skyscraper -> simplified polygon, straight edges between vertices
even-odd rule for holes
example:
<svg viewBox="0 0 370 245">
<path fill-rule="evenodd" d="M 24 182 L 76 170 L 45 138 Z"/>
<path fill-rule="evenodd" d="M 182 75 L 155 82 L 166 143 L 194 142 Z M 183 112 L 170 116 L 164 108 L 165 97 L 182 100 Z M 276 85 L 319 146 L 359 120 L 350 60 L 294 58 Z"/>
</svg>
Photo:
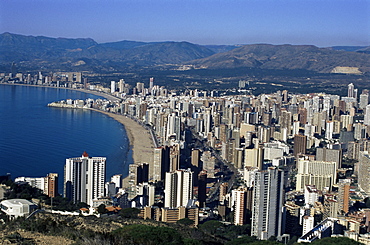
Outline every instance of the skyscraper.
<svg viewBox="0 0 370 245">
<path fill-rule="evenodd" d="M 84 202 L 91 206 L 93 205 L 93 201 L 100 197 L 104 197 L 105 171 L 106 157 L 90 157 L 85 151 L 81 157 L 74 158 L 70 158 L 66 159 L 66 163 L 64 169 L 64 196 L 74 202 Z"/>
<path fill-rule="evenodd" d="M 306 150 L 307 141 L 307 137 L 302 135 L 296 135 L 295 134 L 294 139 L 293 153 L 296 159 L 299 154 L 305 154 Z"/>
<path fill-rule="evenodd" d="M 189 170 L 175 170 L 177 171 L 168 172 L 166 173 L 165 182 L 165 200 L 164 207 L 169 208 L 176 208 L 182 206 L 187 206 L 189 200 L 193 199 L 193 173 Z"/>
<path fill-rule="evenodd" d="M 254 179 L 255 184 L 253 193 L 251 235 L 256 237 L 262 240 L 266 240 L 272 236 L 280 237 L 284 233 L 285 221 L 285 213 L 283 208 L 284 196 L 283 190 L 284 182 L 284 176 L 283 171 L 273 167 L 271 167 L 266 170 L 256 172 Z"/>
<path fill-rule="evenodd" d="M 149 90 L 151 93 L 152 88 L 153 90 L 154 84 L 154 79 L 155 78 L 151 77 L 149 83 Z"/>
<path fill-rule="evenodd" d="M 153 170 L 153 172 L 150 168 L 151 173 L 150 178 L 153 181 L 160 181 L 165 179 L 165 173 L 169 171 L 170 171 L 170 148 L 166 146 L 162 146 L 154 149 Z"/>
<path fill-rule="evenodd" d="M 370 104 L 366 106 L 365 109 L 364 121 L 364 125 L 370 125 Z"/>
<path fill-rule="evenodd" d="M 347 97 L 354 97 L 354 87 L 353 83 L 350 83 L 348 86 L 348 93 Z"/>
<path fill-rule="evenodd" d="M 361 151 L 360 154 L 360 158 L 358 164 L 359 165 L 358 170 L 358 184 L 361 189 L 368 194 L 370 194 L 370 184 L 369 186 L 370 178 L 370 157 L 369 153 L 365 151 Z"/>
<path fill-rule="evenodd" d="M 110 93 L 112 93 L 113 94 L 116 90 L 116 82 L 115 81 L 111 81 Z"/>
<path fill-rule="evenodd" d="M 234 224 L 237 225 L 243 225 L 247 223 L 249 210 L 250 212 L 251 210 L 252 198 L 252 192 L 253 194 L 252 188 L 240 188 L 236 190 L 232 190 L 233 205 L 234 211 Z"/>
<path fill-rule="evenodd" d="M 44 193 L 50 197 L 56 197 L 58 194 L 58 174 L 56 173 L 49 173 L 45 178 L 46 182 L 45 185 L 45 189 L 46 189 Z"/>
</svg>

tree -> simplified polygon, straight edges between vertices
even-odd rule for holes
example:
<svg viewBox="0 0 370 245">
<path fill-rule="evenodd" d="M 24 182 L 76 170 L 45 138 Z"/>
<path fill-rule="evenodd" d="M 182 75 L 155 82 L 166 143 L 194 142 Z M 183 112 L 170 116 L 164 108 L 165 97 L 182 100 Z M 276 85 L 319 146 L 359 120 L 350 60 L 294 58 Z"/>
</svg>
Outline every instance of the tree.
<svg viewBox="0 0 370 245">
<path fill-rule="evenodd" d="M 113 242 L 113 244 L 137 244 L 150 245 L 180 244 L 184 244 L 181 236 L 176 230 L 166 227 L 155 227 L 144 225 L 134 224 L 136 225 L 128 225 L 113 231 L 111 234 Z"/>
<path fill-rule="evenodd" d="M 215 220 L 209 220 L 211 221 L 206 221 L 206 222 L 200 225 L 199 224 L 199 229 L 203 230 L 205 232 L 212 234 L 212 235 L 217 233 L 218 232 L 222 229 L 224 225 L 220 222 Z"/>
<path fill-rule="evenodd" d="M 140 210 L 136 208 L 125 208 L 120 211 L 120 213 L 119 213 L 122 218 L 134 218 L 132 219 L 138 218 L 138 214 L 140 213 Z"/>
<path fill-rule="evenodd" d="M 107 212 L 106 207 L 104 204 L 102 204 L 98 206 L 97 210 L 99 214 L 105 214 Z"/>
<path fill-rule="evenodd" d="M 359 245 L 363 244 L 352 239 L 345 237 L 327 237 L 322 239 L 316 240 L 311 244 L 318 245 L 328 245 L 332 244 L 339 245 Z"/>
<path fill-rule="evenodd" d="M 186 226 L 190 226 L 194 225 L 194 221 L 188 218 L 184 218 L 179 220 L 175 223 Z"/>
</svg>

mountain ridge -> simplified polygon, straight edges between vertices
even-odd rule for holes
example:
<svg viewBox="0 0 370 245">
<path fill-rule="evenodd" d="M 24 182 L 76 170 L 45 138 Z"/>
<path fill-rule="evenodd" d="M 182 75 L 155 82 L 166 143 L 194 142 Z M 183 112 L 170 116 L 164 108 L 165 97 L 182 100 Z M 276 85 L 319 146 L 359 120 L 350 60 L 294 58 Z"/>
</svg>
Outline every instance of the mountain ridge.
<svg viewBox="0 0 370 245">
<path fill-rule="evenodd" d="M 0 34 L 0 67 L 8 67 L 13 62 L 19 63 L 19 69 L 35 69 L 42 66 L 44 69 L 97 70 L 104 72 L 115 71 L 132 67 L 153 67 L 167 65 L 173 65 L 177 66 L 188 65 L 198 68 L 211 69 L 224 69 L 244 67 L 249 67 L 265 69 L 302 69 L 325 73 L 331 72 L 336 67 L 356 67 L 362 72 L 370 72 L 370 55 L 367 53 L 370 47 L 339 46 L 330 48 L 319 48 L 313 45 L 297 45 L 285 44 L 281 45 L 263 44 L 235 45 L 199 45 L 184 41 L 180 42 L 169 41 L 165 42 L 144 42 L 124 40 L 116 42 L 98 43 L 90 38 L 56 38 L 40 36 L 29 36 L 7 33 Z M 351 52 L 354 50 L 359 52 Z"/>
<path fill-rule="evenodd" d="M 319 48 L 313 45 L 294 45 L 286 44 L 282 45 L 260 44 L 254 44 L 252 45 L 245 45 L 227 52 L 215 54 L 211 56 L 193 61 L 187 62 L 188 65 L 192 65 L 195 67 L 207 69 L 229 68 L 250 67 L 266 69 L 303 69 L 327 73 L 332 71 L 336 67 L 360 67 L 362 72 L 370 72 L 370 57 L 368 54 L 352 52 L 331 50 L 326 48 Z"/>
</svg>

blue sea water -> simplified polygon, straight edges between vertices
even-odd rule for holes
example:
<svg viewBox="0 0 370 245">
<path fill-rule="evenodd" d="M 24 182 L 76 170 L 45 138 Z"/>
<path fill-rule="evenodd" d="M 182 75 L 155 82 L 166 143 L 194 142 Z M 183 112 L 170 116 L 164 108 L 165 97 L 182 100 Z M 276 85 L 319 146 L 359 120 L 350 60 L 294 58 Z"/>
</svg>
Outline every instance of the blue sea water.
<svg viewBox="0 0 370 245">
<path fill-rule="evenodd" d="M 97 99 L 97 96 L 77 91 L 63 89 L 8 85 L 0 85 L 0 175 L 10 174 L 13 179 L 20 176 L 33 177 L 40 177 L 45 176 L 49 173 L 59 173 L 59 187 L 62 186 L 65 158 L 80 157 L 85 150 L 90 156 L 107 157 L 106 172 L 106 179 L 109 180 L 112 175 L 117 174 L 128 175 L 128 165 L 133 162 L 127 135 L 122 125 L 113 119 L 101 113 L 89 110 L 46 107 L 49 102 L 69 99 L 85 99 L 90 98 Z"/>
</svg>

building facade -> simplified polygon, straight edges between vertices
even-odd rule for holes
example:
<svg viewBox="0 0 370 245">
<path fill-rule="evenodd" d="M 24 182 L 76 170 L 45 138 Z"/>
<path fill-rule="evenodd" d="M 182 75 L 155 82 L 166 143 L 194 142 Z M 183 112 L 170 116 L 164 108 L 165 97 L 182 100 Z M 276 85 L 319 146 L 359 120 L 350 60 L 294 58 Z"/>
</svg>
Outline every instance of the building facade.
<svg viewBox="0 0 370 245">
<path fill-rule="evenodd" d="M 64 196 L 74 202 L 84 202 L 91 206 L 93 205 L 93 200 L 104 196 L 105 184 L 105 177 L 106 157 L 90 157 L 85 151 L 81 157 L 73 158 L 66 159 L 66 162 L 64 170 Z"/>
<path fill-rule="evenodd" d="M 273 167 L 271 167 L 267 170 L 255 172 L 255 183 L 253 196 L 252 213 L 251 235 L 263 240 L 267 240 L 272 236 L 280 237 L 284 232 L 285 222 L 285 214 L 283 206 L 284 200 L 284 172 Z"/>
</svg>

